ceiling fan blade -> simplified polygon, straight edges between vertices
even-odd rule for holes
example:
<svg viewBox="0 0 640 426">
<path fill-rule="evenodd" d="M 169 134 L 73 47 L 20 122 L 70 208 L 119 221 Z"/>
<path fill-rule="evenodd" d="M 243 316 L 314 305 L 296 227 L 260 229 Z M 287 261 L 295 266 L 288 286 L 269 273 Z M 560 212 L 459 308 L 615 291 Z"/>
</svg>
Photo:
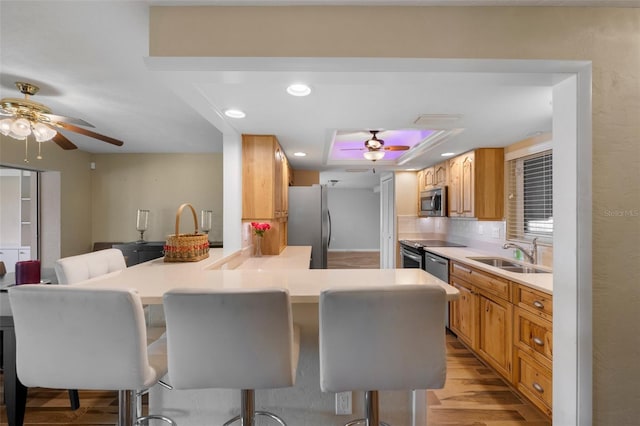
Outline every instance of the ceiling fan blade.
<svg viewBox="0 0 640 426">
<path fill-rule="evenodd" d="M 103 135 L 99 134 L 89 130 L 75 126 L 68 123 L 60 122 L 56 124 L 66 130 L 72 131 L 87 136 L 92 137 L 111 144 L 118 146 L 122 146 L 125 142 Z"/>
<path fill-rule="evenodd" d="M 343 151 L 347 151 L 354 150 L 363 151 L 366 149 L 364 148 L 342 148 L 339 150 Z"/>
<path fill-rule="evenodd" d="M 52 139 L 55 143 L 63 149 L 68 150 L 78 149 L 76 148 L 78 147 L 65 137 L 65 136 L 58 132 Z"/>
<path fill-rule="evenodd" d="M 41 113 L 40 115 L 48 118 L 52 122 L 61 122 L 80 125 L 87 127 L 95 127 L 95 126 L 81 119 L 63 116 L 58 115 L 49 113 Z"/>
<path fill-rule="evenodd" d="M 381 149 L 383 149 L 387 151 L 403 151 L 408 150 L 411 148 L 408 146 L 394 145 L 396 146 L 386 146 Z"/>
</svg>

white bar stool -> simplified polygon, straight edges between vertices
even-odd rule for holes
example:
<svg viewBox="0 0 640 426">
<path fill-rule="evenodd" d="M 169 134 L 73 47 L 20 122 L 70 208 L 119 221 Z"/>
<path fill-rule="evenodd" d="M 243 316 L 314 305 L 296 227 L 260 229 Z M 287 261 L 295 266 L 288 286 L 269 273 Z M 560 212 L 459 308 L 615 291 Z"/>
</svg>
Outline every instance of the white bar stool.
<svg viewBox="0 0 640 426">
<path fill-rule="evenodd" d="M 126 262 L 122 252 L 118 249 L 111 248 L 63 258 L 56 261 L 54 266 L 57 279 L 59 284 L 72 284 L 112 272 L 125 269 L 126 267 Z"/>
<path fill-rule="evenodd" d="M 74 284 L 92 278 L 112 272 L 125 269 L 127 264 L 121 250 L 111 248 L 68 257 L 57 260 L 54 265 L 56 275 L 58 284 Z M 77 409 L 80 405 L 78 391 L 70 388 L 69 393 L 72 409 Z"/>
<path fill-rule="evenodd" d="M 255 410 L 255 390 L 287 387 L 294 386 L 299 354 L 299 329 L 293 325 L 289 294 L 287 290 L 279 289 L 237 291 L 184 289 L 166 292 L 163 299 L 167 332 L 169 380 L 174 389 L 198 389 L 213 388 L 241 390 L 241 409 L 239 415 L 226 422 L 227 426 L 239 420 L 242 426 L 255 426 L 255 416 L 265 416 L 285 426 L 284 420 L 270 412 Z"/>
<path fill-rule="evenodd" d="M 365 418 L 352 421 L 346 425 L 362 423 L 368 426 L 388 425 L 379 419 L 378 390 L 410 390 L 443 388 L 446 377 L 445 329 L 444 323 L 446 299 L 445 290 L 438 286 L 407 285 L 397 286 L 325 290 L 320 294 L 319 313 L 320 385 L 324 392 L 365 391 Z"/>
<path fill-rule="evenodd" d="M 166 352 L 166 339 L 159 339 L 148 347 L 142 303 L 137 293 L 133 290 L 89 289 L 77 286 L 39 285 L 23 285 L 9 288 L 9 297 L 15 325 L 17 372 L 20 381 L 27 386 L 67 389 L 119 390 L 119 425 L 131 425 L 153 419 L 157 419 L 175 425 L 170 418 L 158 414 L 135 418 L 133 403 L 136 391 L 154 386 L 167 371 Z"/>
</svg>

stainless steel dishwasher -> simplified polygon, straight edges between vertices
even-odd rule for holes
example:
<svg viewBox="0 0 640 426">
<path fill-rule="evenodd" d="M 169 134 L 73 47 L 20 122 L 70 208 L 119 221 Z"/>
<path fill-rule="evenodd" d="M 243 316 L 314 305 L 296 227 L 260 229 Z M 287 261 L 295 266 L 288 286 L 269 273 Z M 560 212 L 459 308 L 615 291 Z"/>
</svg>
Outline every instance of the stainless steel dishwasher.
<svg viewBox="0 0 640 426">
<path fill-rule="evenodd" d="M 441 280 L 449 284 L 449 259 L 437 255 L 425 250 L 423 269 L 427 272 Z M 445 324 L 448 329 L 449 327 L 449 304 L 447 303 L 445 314 Z"/>
</svg>

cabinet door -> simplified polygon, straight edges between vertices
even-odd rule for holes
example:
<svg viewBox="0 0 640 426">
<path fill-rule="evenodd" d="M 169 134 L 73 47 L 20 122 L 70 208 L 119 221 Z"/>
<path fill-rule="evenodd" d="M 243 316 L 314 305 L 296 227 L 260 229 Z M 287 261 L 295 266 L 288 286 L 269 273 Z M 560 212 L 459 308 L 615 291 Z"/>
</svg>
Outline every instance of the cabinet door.
<svg viewBox="0 0 640 426">
<path fill-rule="evenodd" d="M 274 174 L 275 179 L 274 188 L 274 197 L 275 217 L 282 217 L 283 207 L 283 154 L 280 146 L 277 146 L 274 152 L 274 165 L 275 169 Z"/>
<path fill-rule="evenodd" d="M 432 166 L 431 168 L 425 169 L 424 172 L 424 188 L 427 189 L 432 189 L 435 184 L 434 168 Z"/>
<path fill-rule="evenodd" d="M 450 328 L 457 334 L 458 338 L 474 349 L 476 345 L 476 334 L 477 297 L 474 292 L 472 287 L 463 281 L 451 277 L 450 281 L 452 286 L 459 290 L 460 294 L 458 300 L 451 302 L 450 308 Z"/>
<path fill-rule="evenodd" d="M 243 135 L 242 159 L 243 163 L 242 188 L 243 186 L 242 197 L 243 219 L 250 220 L 261 220 L 274 218 L 277 210 L 276 199 L 276 193 L 280 191 L 276 184 L 277 177 L 275 173 L 276 165 L 276 148 L 278 144 L 277 139 L 271 135 Z"/>
<path fill-rule="evenodd" d="M 464 156 L 461 162 L 460 177 L 460 188 L 461 204 L 458 208 L 463 217 L 474 217 L 474 164 L 473 153 L 469 153 Z"/>
<path fill-rule="evenodd" d="M 459 216 L 461 212 L 460 209 L 461 202 L 460 197 L 460 189 L 461 161 L 459 158 L 455 158 L 449 161 L 449 171 L 448 169 L 449 179 L 448 204 L 449 216 L 455 217 Z"/>
<path fill-rule="evenodd" d="M 424 191 L 425 190 L 424 181 L 424 175 L 425 171 L 424 169 L 417 172 L 418 192 Z"/>
<path fill-rule="evenodd" d="M 509 302 L 496 298 L 490 298 L 487 294 L 481 293 L 479 296 L 479 329 L 480 335 L 478 345 L 478 351 L 482 358 L 498 371 L 501 374 L 510 381 L 512 377 L 512 355 L 513 351 L 512 340 L 512 313 L 513 307 Z"/>
<path fill-rule="evenodd" d="M 32 260 L 31 259 L 31 252 L 30 248 L 22 248 L 18 250 L 18 261 Z"/>
<path fill-rule="evenodd" d="M 444 162 L 434 166 L 434 185 L 437 186 L 442 186 L 447 185 L 447 164 L 448 163 Z"/>
<path fill-rule="evenodd" d="M 15 272 L 15 263 L 19 261 L 18 249 L 6 249 L 0 248 L 0 261 L 4 262 L 6 271 L 9 272 Z"/>
</svg>

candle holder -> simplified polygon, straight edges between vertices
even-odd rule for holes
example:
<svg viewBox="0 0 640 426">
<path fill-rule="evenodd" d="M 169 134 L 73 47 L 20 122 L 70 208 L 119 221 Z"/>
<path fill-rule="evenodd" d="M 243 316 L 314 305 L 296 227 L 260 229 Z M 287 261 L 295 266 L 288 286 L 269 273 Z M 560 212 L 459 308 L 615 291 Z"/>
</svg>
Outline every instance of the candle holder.
<svg viewBox="0 0 640 426">
<path fill-rule="evenodd" d="M 150 211 L 145 209 L 138 209 L 137 213 L 136 228 L 139 233 L 140 231 L 140 239 L 136 243 L 144 243 L 146 242 L 143 237 L 144 232 L 148 229 L 148 220 Z"/>
<path fill-rule="evenodd" d="M 204 233 L 208 235 L 212 228 L 212 214 L 213 214 L 212 210 L 202 210 L 201 213 L 201 229 Z"/>
</svg>

